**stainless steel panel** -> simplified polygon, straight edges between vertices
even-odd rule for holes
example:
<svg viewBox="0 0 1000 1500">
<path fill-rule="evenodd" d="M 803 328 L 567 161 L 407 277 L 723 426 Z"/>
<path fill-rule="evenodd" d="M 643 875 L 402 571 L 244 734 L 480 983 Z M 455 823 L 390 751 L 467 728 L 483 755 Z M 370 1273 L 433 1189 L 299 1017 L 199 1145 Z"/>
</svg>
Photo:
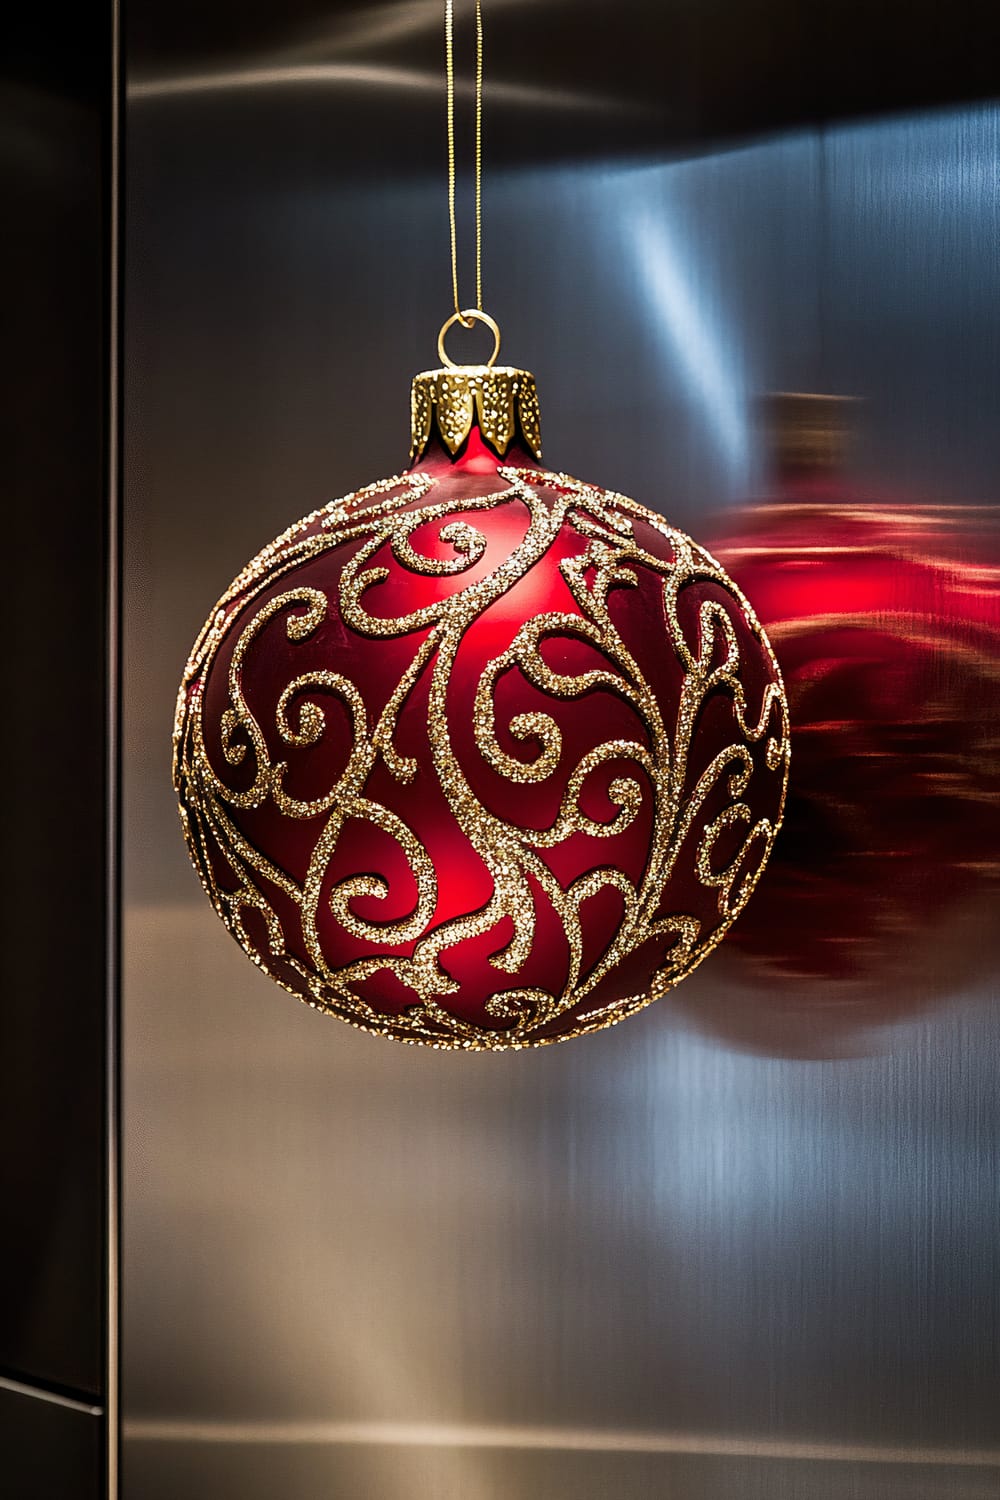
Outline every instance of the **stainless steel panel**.
<svg viewBox="0 0 1000 1500">
<path fill-rule="evenodd" d="M 665 1500 L 855 1500 L 996 1500 L 996 1468 L 851 1463 L 843 1460 L 816 1462 L 762 1459 L 755 1455 L 710 1457 L 502 1452 L 489 1449 L 472 1453 L 411 1448 L 312 1446 L 306 1441 L 290 1446 L 154 1443 L 140 1448 L 133 1444 L 127 1456 L 126 1474 L 144 1500 L 171 1500 L 175 1495 L 239 1496 L 241 1500 L 270 1500 L 276 1493 L 293 1497 L 427 1496 L 437 1500 L 481 1500 L 482 1496 L 537 1500 L 568 1496 L 575 1500 L 608 1500 L 609 1496 Z"/>
<path fill-rule="evenodd" d="M 335 148 L 302 133 L 299 153 L 245 156 L 246 99 L 172 109 L 148 98 L 131 109 L 128 311 L 125 1370 L 128 1495 L 460 1497 L 636 1496 L 980 1497 L 1000 1486 L 997 1381 L 998 1190 L 994 973 L 939 986 L 938 1006 L 814 1060 L 742 1049 L 698 1025 L 724 999 L 757 1003 L 719 956 L 683 986 L 684 1006 L 665 1001 L 615 1031 L 534 1055 L 454 1057 L 377 1042 L 299 1007 L 256 973 L 219 927 L 185 862 L 166 771 L 174 688 L 190 642 L 221 586 L 267 538 L 319 502 L 403 463 L 408 375 L 428 362 L 448 295 L 440 180 L 339 183 Z M 689 162 L 507 173 L 489 183 L 487 301 L 504 325 L 507 351 L 538 374 L 547 459 L 649 502 L 694 530 L 763 482 L 752 398 L 770 388 L 834 389 L 867 398 L 857 470 L 881 486 L 934 499 L 992 501 L 997 479 L 997 110 L 985 109 L 793 137 Z"/>
</svg>

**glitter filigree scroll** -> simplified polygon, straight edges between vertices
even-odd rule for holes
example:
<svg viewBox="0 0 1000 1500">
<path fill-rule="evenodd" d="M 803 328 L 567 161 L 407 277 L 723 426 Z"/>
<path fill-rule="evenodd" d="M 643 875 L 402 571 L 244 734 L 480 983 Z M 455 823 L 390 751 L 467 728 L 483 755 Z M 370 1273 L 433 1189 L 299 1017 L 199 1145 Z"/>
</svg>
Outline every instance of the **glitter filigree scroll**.
<svg viewBox="0 0 1000 1500">
<path fill-rule="evenodd" d="M 778 666 L 748 603 L 714 560 L 691 540 L 627 498 L 543 470 L 502 468 L 486 480 L 413 474 L 380 482 L 308 516 L 271 544 L 235 580 L 200 635 L 184 674 L 175 727 L 175 781 L 191 856 L 216 910 L 256 964 L 307 1003 L 374 1032 L 443 1048 L 504 1048 L 537 1045 L 614 1024 L 672 988 L 716 946 L 754 888 L 780 823 L 788 768 L 788 717 Z"/>
</svg>

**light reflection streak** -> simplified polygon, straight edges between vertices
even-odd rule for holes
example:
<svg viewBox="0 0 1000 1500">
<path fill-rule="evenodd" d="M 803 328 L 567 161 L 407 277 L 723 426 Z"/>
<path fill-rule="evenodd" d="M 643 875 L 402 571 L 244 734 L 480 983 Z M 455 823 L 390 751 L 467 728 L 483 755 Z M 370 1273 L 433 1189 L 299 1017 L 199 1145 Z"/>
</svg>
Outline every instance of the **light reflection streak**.
<svg viewBox="0 0 1000 1500">
<path fill-rule="evenodd" d="M 681 1432 L 635 1432 L 626 1430 L 450 1424 L 371 1422 L 196 1422 L 179 1420 L 133 1419 L 124 1423 L 124 1437 L 133 1442 L 404 1447 L 646 1454 L 676 1454 L 826 1462 L 949 1467 L 1000 1468 L 1000 1449 L 964 1449 L 772 1440 Z"/>
<path fill-rule="evenodd" d="M 439 95 L 442 87 L 440 73 L 389 65 L 346 62 L 288 63 L 276 66 L 246 67 L 136 79 L 127 86 L 128 101 L 137 102 L 307 86 L 361 86 Z M 490 80 L 489 102 L 536 110 L 609 113 L 621 116 L 643 116 L 650 113 L 646 108 L 628 101 L 581 92 Z M 473 83 L 467 79 L 456 80 L 457 94 L 472 97 Z"/>
<path fill-rule="evenodd" d="M 640 273 L 648 305 L 657 316 L 657 325 L 669 340 L 676 362 L 688 388 L 703 409 L 709 429 L 721 445 L 732 478 L 744 480 L 749 464 L 749 437 L 742 383 L 734 378 L 734 358 L 723 354 L 722 341 L 703 315 L 704 298 L 695 287 L 693 273 L 696 248 L 688 245 L 683 252 L 675 240 L 661 210 L 656 216 L 647 208 L 636 214 L 628 223 L 628 240 Z"/>
<path fill-rule="evenodd" d="M 375 49 L 384 45 L 418 37 L 422 34 L 439 32 L 442 25 L 442 0 L 398 0 L 394 3 L 366 7 L 364 11 L 346 16 L 335 21 L 333 31 L 328 31 L 294 49 L 294 54 L 298 56 L 341 54 L 359 49 Z M 490 17 L 494 16 L 500 9 L 526 8 L 530 0 L 490 0 Z"/>
</svg>

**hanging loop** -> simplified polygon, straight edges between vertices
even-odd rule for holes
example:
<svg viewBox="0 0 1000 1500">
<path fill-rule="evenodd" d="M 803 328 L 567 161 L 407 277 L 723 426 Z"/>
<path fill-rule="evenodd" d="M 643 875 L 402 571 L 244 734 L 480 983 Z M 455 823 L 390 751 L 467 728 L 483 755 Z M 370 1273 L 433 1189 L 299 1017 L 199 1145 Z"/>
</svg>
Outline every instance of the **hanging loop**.
<svg viewBox="0 0 1000 1500">
<path fill-rule="evenodd" d="M 446 335 L 454 324 L 459 323 L 466 328 L 471 328 L 475 322 L 481 323 L 492 332 L 494 340 L 494 348 L 489 358 L 485 363 L 488 368 L 493 366 L 499 354 L 501 339 L 499 326 L 491 316 L 479 308 L 459 310 L 450 315 L 441 328 L 438 339 L 438 354 L 443 366 L 450 368 L 463 368 L 448 356 L 445 347 Z"/>
</svg>

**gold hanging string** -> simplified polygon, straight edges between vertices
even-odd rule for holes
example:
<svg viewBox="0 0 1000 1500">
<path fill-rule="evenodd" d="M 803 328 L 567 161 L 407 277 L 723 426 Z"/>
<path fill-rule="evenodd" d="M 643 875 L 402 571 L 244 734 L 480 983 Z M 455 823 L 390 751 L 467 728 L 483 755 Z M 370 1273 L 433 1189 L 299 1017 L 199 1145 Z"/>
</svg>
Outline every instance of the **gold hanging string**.
<svg viewBox="0 0 1000 1500">
<path fill-rule="evenodd" d="M 483 114 L 483 32 L 481 0 L 476 0 L 475 12 L 476 24 L 476 82 L 475 105 L 475 248 L 476 270 L 476 308 L 483 311 L 482 276 L 482 150 Z"/>
<path fill-rule="evenodd" d="M 474 321 L 463 313 L 459 296 L 456 215 L 455 87 L 454 64 L 454 0 L 445 0 L 445 41 L 447 97 L 448 191 L 452 284 L 455 315 L 464 327 L 472 327 Z M 481 311 L 483 303 L 482 286 L 482 156 L 483 32 L 481 0 L 476 0 L 475 158 L 474 179 L 475 207 L 475 253 L 476 309 Z"/>
</svg>

